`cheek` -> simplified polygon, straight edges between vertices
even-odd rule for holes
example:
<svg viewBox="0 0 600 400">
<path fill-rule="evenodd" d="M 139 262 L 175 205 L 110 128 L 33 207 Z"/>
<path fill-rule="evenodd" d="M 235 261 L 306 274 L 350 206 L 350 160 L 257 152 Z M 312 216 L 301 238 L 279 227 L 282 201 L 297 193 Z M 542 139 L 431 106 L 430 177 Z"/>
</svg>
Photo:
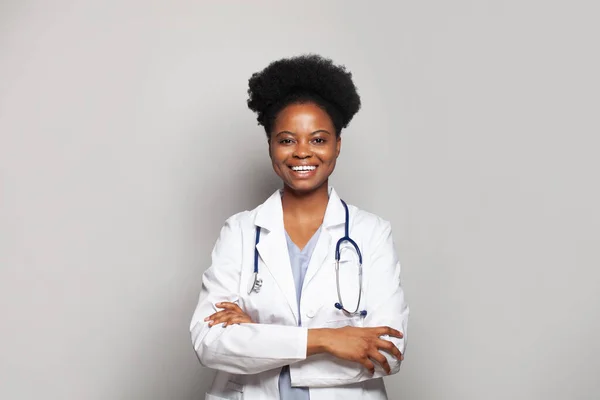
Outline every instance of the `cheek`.
<svg viewBox="0 0 600 400">
<path fill-rule="evenodd" d="M 323 151 L 319 152 L 319 156 L 323 162 L 325 162 L 329 164 L 334 164 L 337 158 L 337 152 L 335 147 L 334 147 L 332 148 L 323 149 Z"/>
<path fill-rule="evenodd" d="M 281 150 L 282 149 L 275 148 L 271 148 L 270 154 L 273 166 L 276 167 L 280 166 L 285 163 L 285 161 L 287 158 L 286 152 Z"/>
</svg>

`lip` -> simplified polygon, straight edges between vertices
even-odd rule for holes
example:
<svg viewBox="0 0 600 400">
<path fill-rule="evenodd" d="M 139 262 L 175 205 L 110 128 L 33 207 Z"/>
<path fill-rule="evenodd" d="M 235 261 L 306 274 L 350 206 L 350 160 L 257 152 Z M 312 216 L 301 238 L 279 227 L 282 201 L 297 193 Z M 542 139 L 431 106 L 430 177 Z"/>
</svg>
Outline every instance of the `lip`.
<svg viewBox="0 0 600 400">
<path fill-rule="evenodd" d="M 319 165 L 302 164 L 298 164 L 300 165 L 288 165 L 288 167 L 291 172 L 292 176 L 299 179 L 305 179 L 313 177 L 318 169 Z M 315 168 L 314 170 L 302 171 L 295 171 L 291 168 L 293 167 L 297 167 L 300 166 L 314 166 Z"/>
</svg>

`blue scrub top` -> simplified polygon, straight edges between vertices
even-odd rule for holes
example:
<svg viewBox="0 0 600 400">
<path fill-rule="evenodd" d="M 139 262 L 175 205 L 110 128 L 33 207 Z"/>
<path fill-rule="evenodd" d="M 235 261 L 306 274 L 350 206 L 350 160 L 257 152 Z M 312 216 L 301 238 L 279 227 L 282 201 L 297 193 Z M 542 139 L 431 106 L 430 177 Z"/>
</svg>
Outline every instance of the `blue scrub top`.
<svg viewBox="0 0 600 400">
<path fill-rule="evenodd" d="M 295 244 L 286 232 L 286 237 L 289 256 L 296 290 L 296 294 L 299 322 L 299 327 L 301 323 L 300 302 L 303 283 L 309 263 L 320 233 L 321 227 L 319 228 L 301 251 Z M 284 366 L 279 377 L 279 391 L 281 400 L 310 400 L 309 389 L 304 387 L 291 387 L 291 380 L 288 366 Z"/>
</svg>

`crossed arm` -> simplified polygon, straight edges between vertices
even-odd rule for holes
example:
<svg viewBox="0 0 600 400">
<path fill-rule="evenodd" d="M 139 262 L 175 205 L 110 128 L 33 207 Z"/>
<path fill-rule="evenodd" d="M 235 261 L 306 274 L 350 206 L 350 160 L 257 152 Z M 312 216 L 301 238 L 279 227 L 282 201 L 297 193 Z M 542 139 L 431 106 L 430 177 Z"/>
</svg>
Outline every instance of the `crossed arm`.
<svg viewBox="0 0 600 400">
<path fill-rule="evenodd" d="M 231 250 L 238 248 L 241 240 L 241 230 L 233 218 L 225 223 L 213 252 L 212 266 L 203 274 L 203 285 L 198 303 L 190 328 L 193 344 L 201 363 L 207 367 L 237 374 L 254 374 L 289 364 L 293 386 L 325 387 L 357 382 L 397 372 L 403 358 L 408 310 L 400 284 L 400 268 L 393 245 L 389 224 L 384 225 L 370 264 L 370 277 L 367 283 L 366 291 L 371 311 L 364 321 L 364 327 L 346 327 L 334 329 L 308 329 L 304 327 L 271 325 L 254 323 L 236 304 L 239 299 L 236 292 L 238 286 L 240 255 Z M 336 375 L 323 378 L 322 369 L 335 366 L 327 371 L 335 371 Z M 223 328 L 214 326 L 221 323 Z"/>
<path fill-rule="evenodd" d="M 398 348 L 390 341 L 380 338 L 385 335 L 402 339 L 403 335 L 400 331 L 386 326 L 372 328 L 368 327 L 348 327 L 334 329 L 322 328 L 308 329 L 306 356 L 324 353 L 329 354 L 337 358 L 362 364 L 372 376 L 375 372 L 375 366 L 373 361 L 377 362 L 387 374 L 391 374 L 391 368 L 387 359 L 380 351 L 384 351 L 401 361 L 404 357 Z M 204 320 L 211 327 L 218 324 L 223 324 L 223 328 L 229 325 L 248 323 L 254 323 L 251 319 L 237 304 L 229 302 L 222 302 L 215 305 L 222 310 L 211 315 Z"/>
</svg>

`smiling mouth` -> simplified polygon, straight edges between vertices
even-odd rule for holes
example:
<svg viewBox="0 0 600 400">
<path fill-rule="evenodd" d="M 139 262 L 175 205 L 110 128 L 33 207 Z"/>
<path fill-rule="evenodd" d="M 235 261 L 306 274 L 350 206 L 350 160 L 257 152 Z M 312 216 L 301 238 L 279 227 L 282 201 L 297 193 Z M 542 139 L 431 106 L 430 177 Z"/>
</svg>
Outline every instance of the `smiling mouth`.
<svg viewBox="0 0 600 400">
<path fill-rule="evenodd" d="M 318 167 L 316 166 L 290 166 L 289 168 L 296 172 L 308 172 L 313 171 Z"/>
</svg>

